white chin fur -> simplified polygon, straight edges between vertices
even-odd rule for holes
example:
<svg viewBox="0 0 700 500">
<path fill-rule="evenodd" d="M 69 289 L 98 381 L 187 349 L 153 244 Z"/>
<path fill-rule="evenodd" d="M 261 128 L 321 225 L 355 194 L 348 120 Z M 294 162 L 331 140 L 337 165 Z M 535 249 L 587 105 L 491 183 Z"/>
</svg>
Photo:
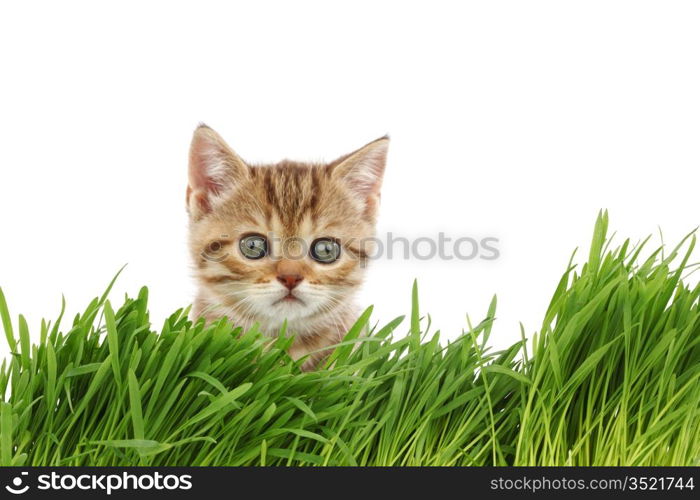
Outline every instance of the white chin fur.
<svg viewBox="0 0 700 500">
<path fill-rule="evenodd" d="M 293 294 L 298 300 L 291 301 L 283 299 L 290 293 L 281 283 L 271 283 L 267 285 L 251 285 L 243 287 L 237 284 L 230 294 L 238 300 L 245 317 L 237 317 L 233 314 L 228 314 L 234 322 L 247 326 L 258 323 L 263 333 L 269 336 L 276 336 L 286 319 L 288 331 L 301 335 L 314 332 L 319 322 L 324 323 L 328 321 L 328 311 L 343 307 L 347 297 L 340 298 L 334 293 L 323 287 L 302 283 L 293 290 Z M 333 317 L 338 316 L 330 312 Z M 229 295 L 226 291 L 223 295 Z"/>
<path fill-rule="evenodd" d="M 310 317 L 322 310 L 328 301 L 327 292 L 320 290 L 312 290 L 311 286 L 304 282 L 290 292 L 297 300 L 288 300 L 284 298 L 289 295 L 289 291 L 282 285 L 271 287 L 275 292 L 261 297 L 258 310 L 269 319 L 277 319 L 281 323 L 284 319 L 291 321 Z"/>
</svg>

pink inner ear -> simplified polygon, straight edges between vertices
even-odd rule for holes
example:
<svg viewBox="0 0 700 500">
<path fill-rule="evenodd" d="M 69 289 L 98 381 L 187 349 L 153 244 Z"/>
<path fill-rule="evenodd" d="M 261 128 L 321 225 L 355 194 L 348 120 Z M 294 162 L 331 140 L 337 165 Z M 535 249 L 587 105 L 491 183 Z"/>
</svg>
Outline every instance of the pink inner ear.
<svg viewBox="0 0 700 500">
<path fill-rule="evenodd" d="M 209 201 L 206 196 L 199 193 L 195 193 L 195 201 L 201 213 L 207 213 L 211 212 L 211 206 Z"/>
<path fill-rule="evenodd" d="M 375 156 L 370 155 L 358 162 L 346 177 L 346 180 L 350 186 L 358 195 L 368 197 L 372 195 L 378 195 L 381 187 L 384 167 L 384 157 L 380 155 Z"/>
<path fill-rule="evenodd" d="M 209 194 L 218 195 L 221 191 L 223 187 L 221 183 L 216 181 L 210 174 L 211 165 L 208 165 L 208 160 L 211 161 L 212 154 L 211 150 L 211 145 L 206 145 L 198 144 L 191 150 L 191 158 L 190 181 L 195 191 L 201 191 Z"/>
<path fill-rule="evenodd" d="M 346 184 L 356 195 L 368 199 L 379 195 L 386 161 L 386 157 L 388 145 L 388 138 L 381 138 L 367 145 L 345 158 L 341 159 L 336 171 L 337 175 L 344 180 Z"/>
<path fill-rule="evenodd" d="M 379 192 L 381 183 L 381 178 L 374 170 L 372 166 L 368 166 L 366 171 L 360 171 L 350 176 L 348 180 L 354 191 L 363 196 L 369 196 L 373 194 L 377 194 Z"/>
<path fill-rule="evenodd" d="M 204 183 L 204 189 L 207 193 L 215 195 L 219 195 L 223 188 L 223 186 L 209 177 L 206 177 Z"/>
</svg>

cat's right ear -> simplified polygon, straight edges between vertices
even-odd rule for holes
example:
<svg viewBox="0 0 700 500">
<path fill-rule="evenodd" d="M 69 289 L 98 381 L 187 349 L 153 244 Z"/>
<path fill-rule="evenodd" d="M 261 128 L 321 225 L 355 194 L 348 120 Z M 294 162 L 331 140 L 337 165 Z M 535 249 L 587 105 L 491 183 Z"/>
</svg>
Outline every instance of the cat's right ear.
<svg viewBox="0 0 700 500">
<path fill-rule="evenodd" d="M 187 192 L 187 208 L 191 217 L 197 219 L 209 213 L 217 203 L 239 183 L 249 175 L 249 168 L 245 163 L 226 143 L 214 130 L 203 124 L 194 131 L 189 154 L 189 182 Z"/>
</svg>

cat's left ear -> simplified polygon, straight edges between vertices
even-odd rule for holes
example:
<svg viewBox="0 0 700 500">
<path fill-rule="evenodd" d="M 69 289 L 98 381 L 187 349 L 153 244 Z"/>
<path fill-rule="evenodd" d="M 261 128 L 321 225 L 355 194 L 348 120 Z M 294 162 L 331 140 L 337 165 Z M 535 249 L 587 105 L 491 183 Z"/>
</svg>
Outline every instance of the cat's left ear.
<svg viewBox="0 0 700 500">
<path fill-rule="evenodd" d="M 384 136 L 368 144 L 347 156 L 337 161 L 333 168 L 333 176 L 342 181 L 365 206 L 366 213 L 371 216 L 375 215 L 379 199 L 381 186 L 385 168 L 389 143 L 389 136 Z"/>
<path fill-rule="evenodd" d="M 249 168 L 239 156 L 230 148 L 219 134 L 207 126 L 202 124 L 194 132 L 191 144 L 189 158 L 189 180 L 187 192 L 187 207 L 191 216 L 196 219 L 201 217 L 212 211 L 219 201 L 249 175 Z"/>
</svg>

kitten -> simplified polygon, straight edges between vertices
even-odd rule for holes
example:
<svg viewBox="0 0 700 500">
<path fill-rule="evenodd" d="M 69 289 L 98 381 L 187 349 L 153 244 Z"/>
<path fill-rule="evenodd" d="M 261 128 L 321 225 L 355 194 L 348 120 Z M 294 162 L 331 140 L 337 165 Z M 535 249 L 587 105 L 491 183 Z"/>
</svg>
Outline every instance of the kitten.
<svg viewBox="0 0 700 500">
<path fill-rule="evenodd" d="M 347 155 L 327 164 L 302 163 L 286 160 L 270 165 L 249 165 L 240 158 L 215 131 L 202 124 L 194 133 L 189 156 L 189 184 L 187 190 L 187 206 L 190 222 L 190 250 L 196 265 L 196 277 L 199 287 L 192 313 L 209 321 L 226 316 L 236 325 L 248 328 L 257 323 L 264 334 L 271 337 L 278 335 L 285 319 L 288 333 L 296 336 L 289 355 L 296 360 L 312 352 L 302 368 L 308 370 L 316 366 L 329 352 L 314 352 L 339 342 L 358 316 L 352 299 L 363 277 L 369 247 L 367 243 L 374 235 L 380 191 L 389 142 L 388 137 L 382 137 Z"/>
</svg>

